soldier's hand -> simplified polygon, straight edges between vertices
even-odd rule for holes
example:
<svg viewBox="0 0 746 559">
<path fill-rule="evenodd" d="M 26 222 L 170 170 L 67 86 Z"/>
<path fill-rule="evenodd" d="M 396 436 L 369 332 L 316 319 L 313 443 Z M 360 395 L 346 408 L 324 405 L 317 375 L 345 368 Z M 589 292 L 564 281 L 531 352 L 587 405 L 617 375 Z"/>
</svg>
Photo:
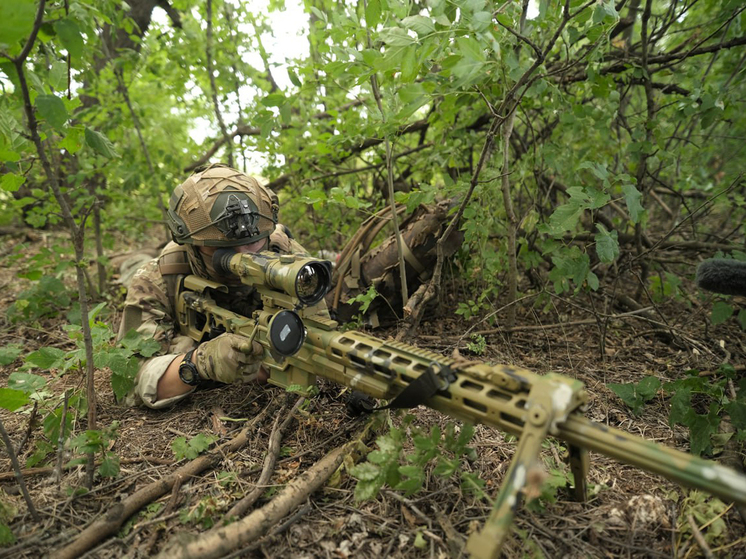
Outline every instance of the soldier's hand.
<svg viewBox="0 0 746 559">
<path fill-rule="evenodd" d="M 250 342 L 245 338 L 235 334 L 225 333 L 214 339 L 199 345 L 194 354 L 193 360 L 199 373 L 203 378 L 224 383 L 232 383 L 243 375 L 247 369 L 255 368 L 261 361 L 263 350 L 262 346 L 257 342 Z"/>
</svg>

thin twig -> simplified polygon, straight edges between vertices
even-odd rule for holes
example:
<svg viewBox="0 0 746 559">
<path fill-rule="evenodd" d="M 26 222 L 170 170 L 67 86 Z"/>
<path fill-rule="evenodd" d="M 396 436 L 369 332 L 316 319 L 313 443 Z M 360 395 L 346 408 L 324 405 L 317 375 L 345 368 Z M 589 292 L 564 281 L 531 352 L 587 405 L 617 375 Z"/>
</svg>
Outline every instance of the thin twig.
<svg viewBox="0 0 746 559">
<path fill-rule="evenodd" d="M 40 518 L 32 501 L 24 480 L 17 457 L 14 451 L 12 442 L 7 433 L 1 418 L 0 421 L 0 437 L 1 435 L 15 473 L 15 477 L 18 483 L 31 515 L 35 521 L 39 522 Z"/>
<path fill-rule="evenodd" d="M 707 559 L 714 559 L 714 556 L 703 536 L 696 523 L 692 515 L 688 513 L 687 520 L 692 531 L 693 537 Z"/>
<path fill-rule="evenodd" d="M 289 413 L 285 414 L 286 407 L 284 405 L 277 415 L 269 438 L 268 447 L 265 457 L 262 471 L 254 489 L 247 495 L 234 504 L 232 508 L 223 516 L 223 523 L 231 518 L 241 518 L 246 512 L 259 498 L 264 492 L 269 481 L 274 471 L 274 469 L 280 449 L 280 445 L 283 434 L 295 413 L 305 400 L 305 397 L 300 397 L 295 403 Z"/>
<path fill-rule="evenodd" d="M 57 453 L 57 460 L 53 476 L 59 488 L 61 482 L 65 437 L 66 419 L 68 408 L 70 390 L 66 390 L 64 394 L 62 411 L 57 444 L 58 444 Z"/>
</svg>

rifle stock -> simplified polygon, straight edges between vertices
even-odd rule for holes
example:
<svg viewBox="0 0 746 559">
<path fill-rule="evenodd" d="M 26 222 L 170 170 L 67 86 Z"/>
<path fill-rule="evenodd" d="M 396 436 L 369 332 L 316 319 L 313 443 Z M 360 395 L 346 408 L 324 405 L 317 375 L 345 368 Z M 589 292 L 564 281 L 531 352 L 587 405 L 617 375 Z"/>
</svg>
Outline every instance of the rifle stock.
<svg viewBox="0 0 746 559">
<path fill-rule="evenodd" d="M 298 386 L 306 388 L 314 384 L 318 375 L 378 399 L 393 400 L 423 375 L 431 376 L 438 389 L 425 404 L 456 419 L 487 425 L 518 436 L 518 447 L 497 497 L 494 510 L 481 532 L 470 537 L 467 549 L 475 557 L 497 557 L 502 544 L 509 532 L 515 512 L 522 501 L 522 489 L 531 470 L 540 468 L 539 455 L 543 438 L 550 435 L 568 443 L 570 464 L 575 482 L 575 496 L 580 500 L 585 499 L 585 478 L 588 468 L 588 451 L 593 451 L 662 476 L 685 486 L 707 492 L 722 499 L 746 506 L 746 476 L 715 463 L 643 439 L 587 419 L 581 414 L 588 397 L 581 381 L 555 374 L 540 375 L 519 367 L 457 361 L 404 343 L 382 340 L 357 331 L 339 332 L 322 305 L 295 309 L 305 328 L 305 339 L 293 355 L 280 355 L 275 347 L 272 321 L 281 311 L 293 308 L 286 294 L 279 294 L 257 278 L 256 256 L 235 255 L 227 267 L 260 292 L 265 306 L 250 318 L 236 314 L 216 304 L 209 294 L 210 289 L 226 290 L 224 286 L 195 276 L 186 277 L 178 299 L 177 312 L 181 332 L 201 343 L 214 331 L 227 331 L 255 340 L 265 348 L 264 366 L 270 374 L 269 382 L 280 387 Z M 251 280 L 240 273 L 251 259 Z"/>
</svg>

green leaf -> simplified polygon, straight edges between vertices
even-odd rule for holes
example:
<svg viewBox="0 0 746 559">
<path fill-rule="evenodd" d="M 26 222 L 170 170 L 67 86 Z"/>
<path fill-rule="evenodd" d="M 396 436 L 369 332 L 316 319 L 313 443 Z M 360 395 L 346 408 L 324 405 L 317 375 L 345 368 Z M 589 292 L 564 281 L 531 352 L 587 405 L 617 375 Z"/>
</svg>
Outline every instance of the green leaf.
<svg viewBox="0 0 746 559">
<path fill-rule="evenodd" d="M 16 539 L 13 533 L 8 526 L 4 523 L 0 521 L 0 546 L 6 546 L 15 543 Z"/>
<path fill-rule="evenodd" d="M 35 103 L 39 113 L 50 125 L 59 130 L 63 128 L 68 118 L 67 110 L 62 100 L 55 95 L 43 94 L 36 97 Z"/>
<path fill-rule="evenodd" d="M 416 77 L 419 71 L 419 66 L 417 65 L 416 50 L 416 45 L 411 45 L 413 46 L 406 47 L 406 51 L 402 59 L 401 68 L 401 74 L 400 78 L 403 83 L 408 83 L 413 81 Z"/>
<path fill-rule="evenodd" d="M 613 262 L 620 255 L 620 249 L 618 241 L 618 234 L 616 230 L 609 232 L 602 224 L 598 223 L 596 228 L 600 231 L 595 235 L 596 251 L 600 260 L 605 263 Z"/>
<path fill-rule="evenodd" d="M 691 404 L 691 389 L 684 387 L 676 388 L 671 398 L 671 408 L 669 414 L 669 422 L 672 427 L 675 424 L 685 424 L 687 415 L 692 411 Z M 671 392 L 671 385 L 666 386 L 667 391 Z"/>
<path fill-rule="evenodd" d="M 416 43 L 416 39 L 408 35 L 404 29 L 397 27 L 383 28 L 379 33 L 380 39 L 389 46 L 407 46 Z"/>
<path fill-rule="evenodd" d="M 607 383 L 607 387 L 615 394 L 626 404 L 630 407 L 636 402 L 636 394 L 634 386 L 634 383 L 626 383 L 622 384 L 618 383 Z"/>
<path fill-rule="evenodd" d="M 746 430 L 746 401 L 735 400 L 725 405 L 724 408 L 729 415 L 732 423 L 737 429 Z M 742 396 L 746 399 L 746 394 Z"/>
<path fill-rule="evenodd" d="M 628 183 L 622 185 L 622 190 L 625 197 L 625 201 L 633 223 L 638 223 L 639 220 L 644 210 L 640 202 L 642 195 L 637 188 L 632 184 Z"/>
<path fill-rule="evenodd" d="M 711 446 L 710 436 L 717 432 L 719 421 L 717 416 L 712 417 L 698 414 L 689 422 L 690 434 L 690 443 L 692 455 L 700 456 L 707 451 Z"/>
<path fill-rule="evenodd" d="M 296 72 L 291 68 L 288 68 L 287 73 L 291 83 L 297 87 L 302 87 L 302 83 Z"/>
<path fill-rule="evenodd" d="M 0 50 L 9 50 L 12 55 L 21 50 L 19 42 L 30 34 L 32 30 L 37 8 L 35 0 L 5 0 L 0 3 Z"/>
<path fill-rule="evenodd" d="M 284 94 L 280 93 L 273 93 L 268 95 L 261 99 L 261 104 L 267 107 L 279 107 L 287 103 L 287 99 Z"/>
<path fill-rule="evenodd" d="M 661 386 L 660 378 L 649 376 L 641 380 L 636 386 L 637 392 L 642 396 L 645 401 L 652 399 L 657 393 Z"/>
<path fill-rule="evenodd" d="M 512 29 L 513 23 L 512 18 L 506 14 L 502 13 L 498 13 L 496 17 L 497 21 L 501 24 L 506 27 L 511 27 Z"/>
<path fill-rule="evenodd" d="M 189 447 L 185 437 L 180 436 L 173 441 L 171 445 L 172 450 L 178 461 L 186 457 L 189 451 Z"/>
<path fill-rule="evenodd" d="M 0 348 L 0 365 L 7 365 L 15 361 L 18 357 L 23 351 L 22 347 L 17 344 L 9 344 Z"/>
<path fill-rule="evenodd" d="M 492 22 L 492 14 L 487 11 L 480 11 L 475 13 L 471 19 L 471 23 L 474 28 L 478 31 L 484 31 L 488 29 Z"/>
<path fill-rule="evenodd" d="M 82 54 L 84 43 L 80 30 L 76 22 L 68 18 L 57 21 L 53 26 L 62 43 L 65 48 L 71 56 L 76 59 L 80 58 Z"/>
<path fill-rule="evenodd" d="M 374 499 L 378 494 L 381 484 L 376 481 L 367 481 L 365 482 L 361 481 L 356 484 L 354 495 L 355 501 L 362 501 Z"/>
<path fill-rule="evenodd" d="M 420 38 L 435 31 L 435 26 L 432 20 L 428 17 L 420 15 L 414 15 L 412 16 L 406 17 L 402 20 L 402 24 L 408 29 L 414 30 Z"/>
<path fill-rule="evenodd" d="M 44 377 L 35 374 L 14 372 L 8 377 L 8 387 L 14 389 L 19 390 L 27 394 L 31 394 L 39 391 L 46 385 L 47 381 Z"/>
<path fill-rule="evenodd" d="M 549 225 L 552 234 L 559 235 L 565 232 L 575 229 L 579 222 L 582 214 L 585 209 L 583 205 L 571 199 L 571 200 L 555 209 L 549 219 Z"/>
<path fill-rule="evenodd" d="M 53 90 L 61 91 L 67 87 L 67 62 L 60 60 L 52 62 L 49 72 L 49 84 Z"/>
<path fill-rule="evenodd" d="M 379 465 L 385 463 L 390 459 L 390 455 L 377 450 L 373 450 L 367 455 L 367 459 L 370 463 Z"/>
<path fill-rule="evenodd" d="M 722 323 L 729 319 L 734 313 L 734 308 L 729 304 L 722 301 L 718 301 L 713 304 L 711 315 L 711 321 L 713 325 L 717 325 Z"/>
<path fill-rule="evenodd" d="M 25 358 L 25 362 L 41 369 L 47 370 L 61 367 L 64 362 L 65 352 L 60 349 L 52 347 L 44 347 L 30 354 Z"/>
<path fill-rule="evenodd" d="M 421 478 L 424 474 L 422 468 L 419 466 L 410 465 L 408 466 L 400 466 L 398 469 L 400 474 L 409 477 L 416 477 Z"/>
<path fill-rule="evenodd" d="M 118 342 L 125 348 L 144 357 L 150 357 L 160 350 L 160 343 L 153 339 L 145 336 L 133 329 L 132 329 Z"/>
<path fill-rule="evenodd" d="M 438 463 L 432 473 L 437 476 L 446 477 L 453 475 L 460 464 L 458 460 L 450 460 L 441 455 L 439 458 Z"/>
<path fill-rule="evenodd" d="M 9 172 L 0 177 L 0 188 L 5 191 L 10 192 L 16 192 L 25 181 L 26 180 L 25 176 L 19 175 Z"/>
<path fill-rule="evenodd" d="M 115 374 L 111 376 L 112 390 L 115 396 L 117 402 L 122 402 L 126 396 L 134 386 L 134 376 L 128 376 Z"/>
<path fill-rule="evenodd" d="M 70 127 L 64 137 L 58 144 L 59 148 L 65 149 L 72 155 L 78 152 L 83 147 L 83 129 L 76 127 Z"/>
<path fill-rule="evenodd" d="M 27 394 L 19 390 L 15 390 L 10 388 L 0 388 L 0 407 L 9 411 L 14 411 L 30 402 Z"/>
<path fill-rule="evenodd" d="M 368 27 L 372 28 L 376 26 L 380 23 L 382 11 L 381 7 L 380 0 L 368 0 L 368 1 L 365 7 L 365 17 L 366 23 Z"/>
<path fill-rule="evenodd" d="M 422 532 L 418 530 L 416 534 L 415 539 L 413 544 L 416 549 L 423 550 L 428 547 L 428 542 L 424 537 Z"/>
<path fill-rule="evenodd" d="M 108 159 L 119 157 L 113 145 L 105 135 L 99 132 L 86 127 L 85 130 L 85 138 L 86 144 L 96 152 Z"/>
<path fill-rule="evenodd" d="M 471 37 L 457 37 L 456 42 L 457 43 L 459 52 L 467 59 L 477 62 L 485 62 L 485 57 L 482 44 Z"/>
<path fill-rule="evenodd" d="M 361 481 L 371 481 L 376 479 L 380 473 L 380 468 L 374 464 L 369 462 L 364 462 L 351 468 L 349 474 Z"/>
<path fill-rule="evenodd" d="M 104 477 L 115 477 L 119 474 L 120 468 L 120 462 L 119 458 L 115 453 L 111 452 L 107 452 L 105 457 L 98 469 L 99 474 Z"/>
<path fill-rule="evenodd" d="M 422 486 L 422 479 L 417 477 L 412 477 L 401 481 L 394 486 L 394 488 L 400 491 L 404 491 L 406 494 L 410 495 L 414 493 L 419 490 Z"/>
</svg>

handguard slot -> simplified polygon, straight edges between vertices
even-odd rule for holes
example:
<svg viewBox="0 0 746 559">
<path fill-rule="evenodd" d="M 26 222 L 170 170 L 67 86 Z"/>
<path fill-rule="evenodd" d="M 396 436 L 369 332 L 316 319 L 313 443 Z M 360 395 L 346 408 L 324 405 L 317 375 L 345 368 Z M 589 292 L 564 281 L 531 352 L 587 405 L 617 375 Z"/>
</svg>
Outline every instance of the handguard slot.
<svg viewBox="0 0 746 559">
<path fill-rule="evenodd" d="M 485 414 L 487 413 L 487 408 L 485 405 L 467 398 L 463 398 L 463 404 L 473 409 Z"/>
<path fill-rule="evenodd" d="M 512 395 L 493 389 L 492 389 L 487 392 L 487 397 L 493 399 L 507 402 L 512 399 Z"/>
</svg>

